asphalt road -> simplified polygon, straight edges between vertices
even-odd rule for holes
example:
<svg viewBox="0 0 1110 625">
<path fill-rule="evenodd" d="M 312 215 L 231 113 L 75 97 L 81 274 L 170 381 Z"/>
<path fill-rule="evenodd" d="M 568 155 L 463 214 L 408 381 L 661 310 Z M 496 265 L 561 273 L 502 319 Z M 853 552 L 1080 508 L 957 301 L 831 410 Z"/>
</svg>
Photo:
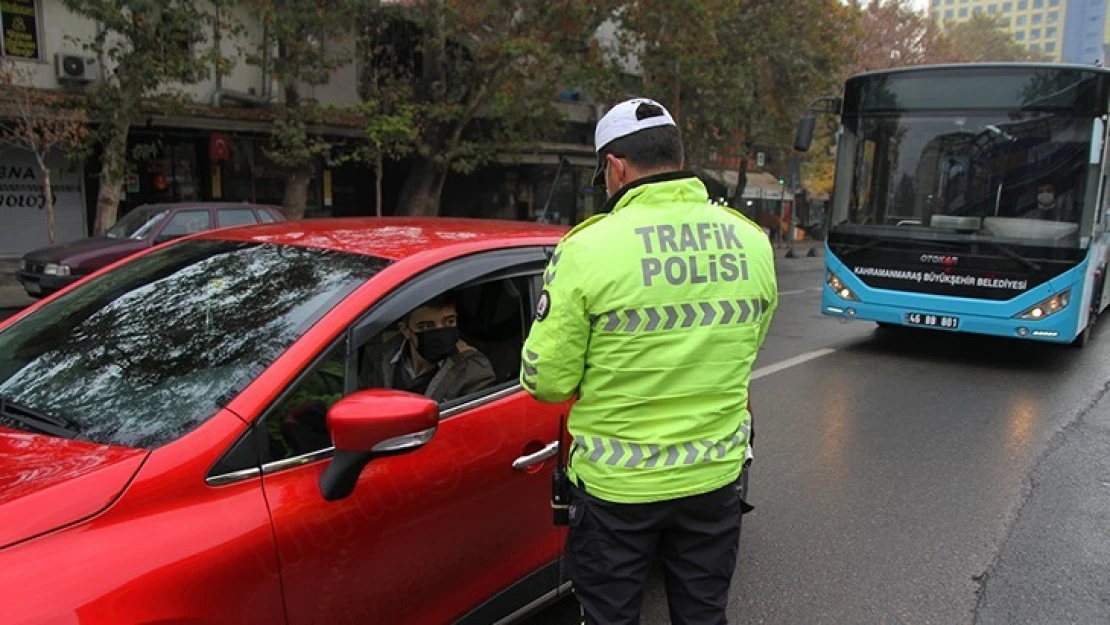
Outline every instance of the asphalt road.
<svg viewBox="0 0 1110 625">
<path fill-rule="evenodd" d="M 1110 330 L 1103 325 L 1085 350 L 926 331 L 881 330 L 866 322 L 844 323 L 818 315 L 821 271 L 807 259 L 809 270 L 780 276 L 781 306 L 753 381 L 753 404 L 759 426 L 751 486 L 755 512 L 746 517 L 730 606 L 730 623 L 1007 623 L 1110 623 L 1110 396 Z M 648 625 L 670 623 L 659 577 L 649 585 L 642 621 Z M 576 624 L 572 600 L 529 620 L 528 625 Z"/>
<path fill-rule="evenodd" d="M 746 518 L 730 607 L 731 623 L 968 623 L 1001 624 L 1110 623 L 1110 371 L 1110 330 L 1103 324 L 1086 350 L 933 332 L 881 331 L 865 321 L 847 324 L 818 315 L 819 259 L 780 260 L 780 266 L 797 269 L 780 275 L 781 304 L 770 337 L 758 361 L 752 397 L 759 427 L 750 494 L 757 510 Z M 669 624 L 661 581 L 657 576 L 649 586 L 642 619 L 645 625 Z M 576 625 L 573 599 L 528 620 L 527 625 Z"/>
</svg>

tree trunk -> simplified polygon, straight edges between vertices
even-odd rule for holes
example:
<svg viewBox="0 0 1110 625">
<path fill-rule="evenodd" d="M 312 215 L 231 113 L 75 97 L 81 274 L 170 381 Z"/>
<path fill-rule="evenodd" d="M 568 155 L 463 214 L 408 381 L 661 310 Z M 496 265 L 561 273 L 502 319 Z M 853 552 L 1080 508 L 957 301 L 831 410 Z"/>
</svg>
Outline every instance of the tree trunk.
<svg viewBox="0 0 1110 625">
<path fill-rule="evenodd" d="M 112 136 L 104 148 L 94 228 L 94 234 L 101 235 L 113 226 L 117 220 L 122 187 L 125 182 L 127 137 L 129 130 L 129 124 L 123 124 Z"/>
<path fill-rule="evenodd" d="M 732 202 L 732 207 L 743 212 L 742 199 L 747 180 L 748 156 L 746 144 L 742 149 L 743 153 L 740 160 L 740 166 L 738 172 L 738 180 L 734 195 Z"/>
<path fill-rule="evenodd" d="M 431 159 L 420 159 L 415 163 L 406 180 L 401 196 L 397 213 L 412 216 L 435 216 L 439 214 L 441 195 L 448 171 L 445 166 Z"/>
<path fill-rule="evenodd" d="M 283 210 L 288 221 L 303 220 L 308 197 L 308 190 L 312 172 L 310 167 L 302 167 L 293 171 L 286 183 L 283 200 Z"/>
<path fill-rule="evenodd" d="M 51 187 L 51 170 L 40 160 L 40 166 L 43 178 L 42 177 L 44 204 L 44 208 L 47 216 L 48 242 L 53 245 L 56 241 L 56 233 L 55 214 L 54 199 Z"/>
<path fill-rule="evenodd" d="M 376 213 L 377 217 L 382 217 L 383 213 L 383 195 L 382 191 L 383 177 L 383 158 L 380 152 L 376 155 L 375 164 L 375 183 Z"/>
</svg>

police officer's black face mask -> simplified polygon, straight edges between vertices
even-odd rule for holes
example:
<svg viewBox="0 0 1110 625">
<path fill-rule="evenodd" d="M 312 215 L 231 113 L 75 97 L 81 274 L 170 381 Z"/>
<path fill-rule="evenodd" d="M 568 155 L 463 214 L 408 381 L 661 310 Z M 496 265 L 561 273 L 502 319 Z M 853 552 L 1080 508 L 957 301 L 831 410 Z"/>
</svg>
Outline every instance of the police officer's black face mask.
<svg viewBox="0 0 1110 625">
<path fill-rule="evenodd" d="M 456 349 L 459 338 L 459 331 L 457 327 L 444 327 L 440 328 L 434 328 L 414 333 L 416 350 L 424 359 L 431 363 L 436 363 L 453 354 Z"/>
</svg>

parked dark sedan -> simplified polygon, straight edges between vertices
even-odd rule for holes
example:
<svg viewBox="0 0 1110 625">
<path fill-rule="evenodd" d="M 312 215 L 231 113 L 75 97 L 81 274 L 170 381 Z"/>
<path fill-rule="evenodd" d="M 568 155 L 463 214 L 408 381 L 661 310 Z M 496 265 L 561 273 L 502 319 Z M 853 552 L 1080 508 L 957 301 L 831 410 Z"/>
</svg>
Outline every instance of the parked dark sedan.
<svg viewBox="0 0 1110 625">
<path fill-rule="evenodd" d="M 131 210 L 103 235 L 46 247 L 29 252 L 23 256 L 16 276 L 31 297 L 41 297 L 56 292 L 82 277 L 134 253 L 172 239 L 216 228 L 285 221 L 280 207 L 242 203 L 173 203 L 144 205 Z"/>
</svg>

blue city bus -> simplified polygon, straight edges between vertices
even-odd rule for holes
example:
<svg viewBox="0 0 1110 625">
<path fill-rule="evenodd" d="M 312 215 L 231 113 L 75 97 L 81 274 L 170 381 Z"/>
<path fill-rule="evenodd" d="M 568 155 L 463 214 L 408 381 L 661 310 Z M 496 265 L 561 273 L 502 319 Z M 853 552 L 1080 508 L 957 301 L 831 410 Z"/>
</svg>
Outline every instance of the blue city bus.
<svg viewBox="0 0 1110 625">
<path fill-rule="evenodd" d="M 1110 238 L 1110 213 L 1106 209 L 1110 70 L 1087 66 L 1033 63 L 922 66 L 866 73 L 848 78 L 841 97 L 816 100 L 799 126 L 794 148 L 806 151 L 813 137 L 816 113 L 828 113 L 839 117 L 835 181 L 827 214 L 826 269 L 821 308 L 823 315 L 877 322 L 880 326 L 904 326 L 1084 345 L 1099 313 L 1110 303 L 1105 276 Z"/>
</svg>

